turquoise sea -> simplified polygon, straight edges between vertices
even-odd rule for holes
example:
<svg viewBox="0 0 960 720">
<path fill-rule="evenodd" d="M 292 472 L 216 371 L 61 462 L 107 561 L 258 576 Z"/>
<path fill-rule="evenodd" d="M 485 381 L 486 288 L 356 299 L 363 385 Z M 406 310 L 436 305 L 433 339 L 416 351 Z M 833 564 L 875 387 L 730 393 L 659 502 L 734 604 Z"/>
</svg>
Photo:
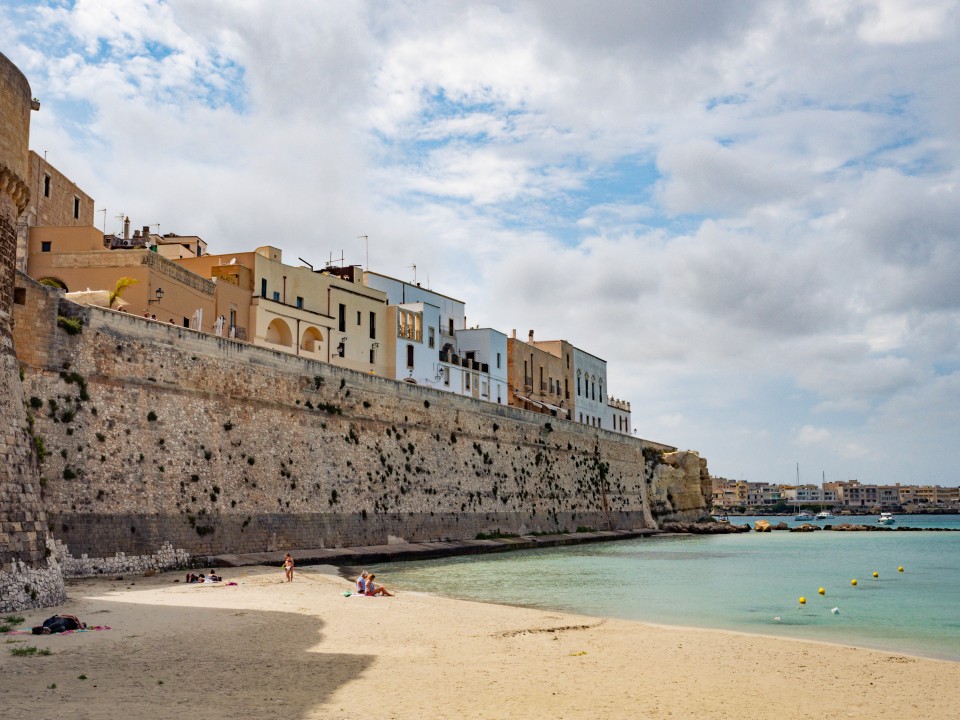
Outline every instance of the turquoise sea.
<svg viewBox="0 0 960 720">
<path fill-rule="evenodd" d="M 428 592 L 453 597 L 673 625 L 722 629 L 838 643 L 960 661 L 960 532 L 823 532 L 807 533 L 779 532 L 705 536 L 672 536 L 427 561 L 383 564 L 373 568 L 387 587 Z M 897 516 L 897 526 L 960 528 L 960 515 Z M 876 517 L 828 520 L 876 523 Z M 733 518 L 734 523 L 754 522 L 758 517 Z M 796 524 L 792 518 L 766 518 Z M 806 597 L 806 606 L 800 607 L 799 597 Z"/>
</svg>

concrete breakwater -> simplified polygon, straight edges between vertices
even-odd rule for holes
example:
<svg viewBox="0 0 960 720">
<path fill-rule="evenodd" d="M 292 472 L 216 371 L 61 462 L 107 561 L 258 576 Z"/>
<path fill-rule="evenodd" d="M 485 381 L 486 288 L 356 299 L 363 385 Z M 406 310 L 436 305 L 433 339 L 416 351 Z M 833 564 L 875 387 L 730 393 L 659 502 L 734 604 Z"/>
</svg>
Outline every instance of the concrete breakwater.
<svg viewBox="0 0 960 720">
<path fill-rule="evenodd" d="M 302 548 L 326 548 L 444 540 L 472 540 L 480 534 L 525 534 L 654 528 L 663 520 L 693 520 L 705 514 L 710 485 L 705 462 L 696 453 L 519 410 L 355 372 L 125 314 L 73 305 L 51 290 L 19 275 L 14 344 L 24 373 L 23 395 L 39 469 L 41 496 L 59 560 L 68 576 L 173 567 L 191 558 Z"/>
</svg>

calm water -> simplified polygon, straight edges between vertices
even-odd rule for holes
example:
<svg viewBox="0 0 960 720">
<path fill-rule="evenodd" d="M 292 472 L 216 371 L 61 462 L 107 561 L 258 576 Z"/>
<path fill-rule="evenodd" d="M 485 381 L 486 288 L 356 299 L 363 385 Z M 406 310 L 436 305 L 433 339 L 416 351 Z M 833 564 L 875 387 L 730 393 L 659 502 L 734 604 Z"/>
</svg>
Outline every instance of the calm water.
<svg viewBox="0 0 960 720">
<path fill-rule="evenodd" d="M 857 645 L 960 661 L 960 532 L 750 533 L 736 535 L 668 537 L 430 561 L 385 564 L 374 568 L 388 587 L 432 592 L 453 597 L 668 624 L 726 629 Z M 898 525 L 960 528 L 960 516 L 897 517 Z M 800 609 L 798 597 L 807 597 L 806 607 Z M 733 519 L 737 522 L 751 522 L 757 518 Z"/>
</svg>

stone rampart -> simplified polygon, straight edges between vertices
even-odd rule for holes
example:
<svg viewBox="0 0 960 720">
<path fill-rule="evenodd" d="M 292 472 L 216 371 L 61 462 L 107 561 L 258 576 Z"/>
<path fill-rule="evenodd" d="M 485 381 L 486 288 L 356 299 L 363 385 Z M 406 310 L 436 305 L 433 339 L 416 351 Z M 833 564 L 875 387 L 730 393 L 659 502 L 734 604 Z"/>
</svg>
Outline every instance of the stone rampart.
<svg viewBox="0 0 960 720">
<path fill-rule="evenodd" d="M 563 420 L 381 378 L 109 310 L 79 307 L 20 275 L 24 331 L 25 396 L 35 443 L 42 451 L 40 486 L 59 557 L 67 573 L 111 572 L 157 566 L 216 554 L 471 538 L 479 535 L 655 527 L 659 519 L 694 519 L 704 513 L 700 459 L 694 454 L 669 453 L 673 448 Z M 57 323 L 58 314 L 82 320 L 81 332 L 73 335 Z"/>
<path fill-rule="evenodd" d="M 32 103 L 30 87 L 25 77 L 4 55 L 0 54 L 0 417 L 4 422 L 0 436 L 0 613 L 26 607 L 56 604 L 64 595 L 62 575 L 53 553 L 39 491 L 37 468 L 33 461 L 18 365 L 14 352 L 11 322 L 13 311 L 22 294 L 14 292 L 16 245 L 16 221 L 29 199 L 29 190 L 25 182 L 30 115 Z"/>
</svg>

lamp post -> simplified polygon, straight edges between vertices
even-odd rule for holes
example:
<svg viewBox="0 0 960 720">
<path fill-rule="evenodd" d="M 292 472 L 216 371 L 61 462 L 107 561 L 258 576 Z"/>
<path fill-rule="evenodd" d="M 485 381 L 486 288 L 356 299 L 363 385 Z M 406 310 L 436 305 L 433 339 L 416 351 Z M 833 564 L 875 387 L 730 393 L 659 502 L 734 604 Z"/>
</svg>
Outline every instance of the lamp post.
<svg viewBox="0 0 960 720">
<path fill-rule="evenodd" d="M 148 299 L 148 305 L 157 304 L 161 301 L 164 296 L 164 291 L 162 287 L 158 287 L 155 292 L 155 299 Z"/>
</svg>

